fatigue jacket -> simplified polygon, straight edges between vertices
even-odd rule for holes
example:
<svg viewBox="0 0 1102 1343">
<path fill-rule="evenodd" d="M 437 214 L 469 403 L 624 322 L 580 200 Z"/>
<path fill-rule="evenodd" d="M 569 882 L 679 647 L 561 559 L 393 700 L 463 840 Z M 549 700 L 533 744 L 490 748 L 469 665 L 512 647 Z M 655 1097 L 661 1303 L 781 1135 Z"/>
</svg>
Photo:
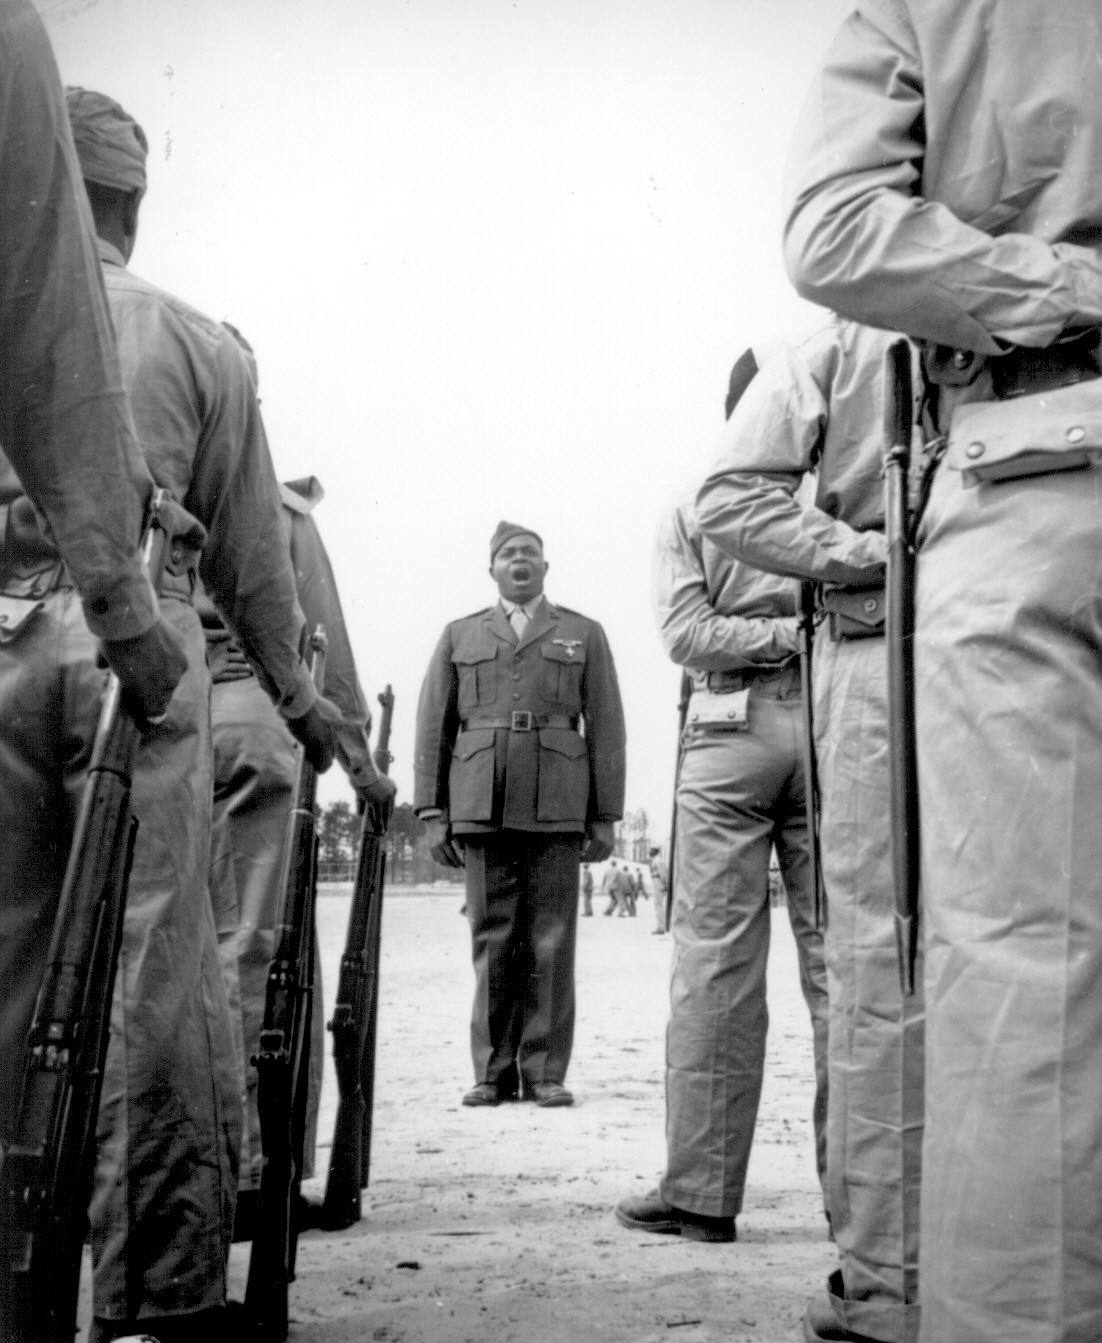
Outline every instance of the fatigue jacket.
<svg viewBox="0 0 1102 1343">
<path fill-rule="evenodd" d="M 701 534 L 691 498 L 679 500 L 659 527 L 652 584 L 659 633 L 672 660 L 692 672 L 697 687 L 720 689 L 723 672 L 784 664 L 798 652 L 796 609 L 798 586 L 790 580 L 755 570 L 732 559 Z"/>
<path fill-rule="evenodd" d="M 312 476 L 280 484 L 284 526 L 294 572 L 297 594 L 309 632 L 321 625 L 326 632 L 327 644 L 323 693 L 341 712 L 343 721 L 338 734 L 337 757 L 355 788 L 373 783 L 379 776 L 372 759 L 368 735 L 372 719 L 359 678 L 333 570 L 312 511 L 325 495 L 319 480 Z M 196 600 L 205 635 L 214 683 L 250 675 L 250 668 L 222 617 L 204 590 Z"/>
<path fill-rule="evenodd" d="M 72 140 L 65 98 L 46 30 L 29 0 L 6 0 L 0 8 L 0 239 L 0 439 L 7 457 L 0 475 L 0 506 L 24 491 L 44 514 L 83 600 L 87 624 L 99 638 L 132 638 L 155 623 L 157 604 L 139 553 L 139 533 L 152 482 L 137 445 L 126 402 L 89 207 Z"/>
<path fill-rule="evenodd" d="M 598 623 L 544 599 L 519 642 L 500 604 L 449 624 L 435 649 L 418 705 L 414 810 L 441 808 L 457 834 L 503 829 L 579 833 L 592 821 L 616 821 L 623 815 L 625 727 L 615 666 L 604 632 Z M 511 720 L 515 712 L 532 714 L 530 730 L 478 725 L 489 720 Z"/>
<path fill-rule="evenodd" d="M 1050 0 L 1043 4 L 1006 0 L 858 0 L 818 74 L 797 126 L 787 173 L 786 262 L 802 295 L 853 318 L 962 349 L 997 354 L 1001 343 L 1046 346 L 1067 327 L 1102 324 L 1102 122 L 1098 62 L 1102 41 L 1102 7 L 1097 0 Z"/>
<path fill-rule="evenodd" d="M 304 624 L 283 527 L 283 509 L 252 379 L 238 343 L 222 325 L 127 270 L 120 252 L 102 239 L 99 244 L 109 304 L 117 335 L 125 382 L 143 455 L 156 481 L 204 525 L 209 537 L 198 567 L 204 585 L 231 624 L 267 693 L 286 717 L 302 716 L 318 698 L 300 652 Z"/>
<path fill-rule="evenodd" d="M 725 427 L 712 468 L 697 497 L 696 510 L 702 532 L 720 551 L 768 572 L 842 585 L 874 585 L 883 582 L 886 553 L 883 493 L 884 360 L 887 347 L 897 336 L 830 316 L 817 327 L 782 343 L 755 376 Z M 815 472 L 814 501 L 796 497 L 802 480 Z"/>
</svg>

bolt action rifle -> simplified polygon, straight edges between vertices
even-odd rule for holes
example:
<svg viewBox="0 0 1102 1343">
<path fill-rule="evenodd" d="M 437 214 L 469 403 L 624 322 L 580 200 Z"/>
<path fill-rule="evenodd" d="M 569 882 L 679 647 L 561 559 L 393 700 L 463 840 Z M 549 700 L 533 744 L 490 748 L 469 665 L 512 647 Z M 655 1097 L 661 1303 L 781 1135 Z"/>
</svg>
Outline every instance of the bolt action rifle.
<svg viewBox="0 0 1102 1343">
<path fill-rule="evenodd" d="M 890 784 L 891 842 L 897 946 L 902 988 L 907 997 L 914 994 L 919 927 L 919 811 L 917 777 L 913 655 L 914 633 L 914 539 L 909 504 L 909 480 L 913 418 L 910 347 L 906 339 L 894 342 L 887 352 L 885 374 L 885 522 L 888 553 L 886 587 L 886 624 Z"/>
<path fill-rule="evenodd" d="M 822 871 L 820 829 L 820 799 L 815 749 L 812 665 L 815 629 L 816 585 L 809 580 L 801 584 L 798 627 L 803 726 L 804 730 L 803 774 L 805 791 L 805 809 L 813 896 L 814 926 L 818 929 L 826 925 L 826 895 Z"/>
<path fill-rule="evenodd" d="M 354 889 L 333 1017 L 329 1024 L 339 1097 L 326 1190 L 321 1215 L 321 1225 L 329 1230 L 345 1229 L 361 1219 L 361 1190 L 368 1185 L 372 1128 L 379 960 L 388 816 L 368 805 L 364 811 L 357 855 Z M 382 711 L 374 759 L 379 773 L 386 774 L 393 758 L 389 751 L 394 699 L 391 686 L 378 696 Z"/>
<path fill-rule="evenodd" d="M 0 1334 L 7 1343 L 74 1343 L 82 1248 L 86 1238 L 96 1153 L 96 1125 L 110 1030 L 110 1017 L 137 826 L 130 804 L 132 779 L 143 727 L 129 711 L 117 675 L 108 675 L 63 883 L 24 1050 L 21 1078 L 5 1079 L 4 1085 L 19 1085 L 17 1110 L 3 1141 L 0 1177 Z M 192 518 L 190 538 L 178 526 L 181 512 L 165 490 L 154 491 L 143 541 L 143 557 L 157 592 L 176 536 L 190 550 L 199 528 Z"/>
<path fill-rule="evenodd" d="M 667 869 L 667 886 L 665 908 L 665 925 L 667 933 L 671 928 L 675 874 L 676 840 L 677 816 L 678 812 L 677 793 L 684 750 L 684 736 L 690 699 L 692 691 L 692 679 L 688 672 L 683 670 L 680 683 L 678 705 L 678 732 L 673 801 L 672 807 Z"/>
<path fill-rule="evenodd" d="M 310 1037 L 316 940 L 315 907 L 317 872 L 317 772 L 302 753 L 299 760 L 281 867 L 281 903 L 266 985 L 264 1016 L 255 1063 L 263 1161 L 256 1220 L 246 1286 L 245 1310 L 259 1337 L 271 1343 L 282 1343 L 288 1335 L 288 1290 L 294 1280 L 298 1229 L 295 1216 L 301 1184 L 307 1105 Z M 327 644 L 324 628 L 319 626 L 311 636 L 313 684 L 322 692 Z"/>
</svg>

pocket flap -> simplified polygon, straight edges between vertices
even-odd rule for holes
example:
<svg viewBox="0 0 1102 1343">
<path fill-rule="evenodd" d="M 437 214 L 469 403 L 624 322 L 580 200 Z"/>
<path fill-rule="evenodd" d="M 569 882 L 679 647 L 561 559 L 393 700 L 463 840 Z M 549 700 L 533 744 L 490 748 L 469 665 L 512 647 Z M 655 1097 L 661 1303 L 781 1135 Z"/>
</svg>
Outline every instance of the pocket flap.
<svg viewBox="0 0 1102 1343">
<path fill-rule="evenodd" d="M 1084 467 L 1102 453 L 1102 380 L 1097 379 L 1050 391 L 1004 401 L 968 403 L 954 410 L 946 458 L 948 468 L 961 472 L 965 486 L 973 486 L 983 481 L 995 481 Z"/>
<path fill-rule="evenodd" d="M 463 761 L 468 760 L 480 752 L 494 746 L 495 738 L 495 730 L 491 728 L 476 728 L 462 731 L 456 741 L 453 751 L 453 757 Z"/>
<path fill-rule="evenodd" d="M 572 759 L 585 755 L 587 748 L 585 740 L 573 730 L 564 728 L 544 728 L 539 731 L 540 746 Z"/>
<path fill-rule="evenodd" d="M 497 655 L 497 648 L 472 648 L 468 647 L 454 650 L 451 657 L 452 664 L 461 665 L 475 665 L 480 663 L 494 660 Z"/>
<path fill-rule="evenodd" d="M 583 641 L 577 640 L 565 640 L 557 639 L 540 645 L 541 655 L 546 659 L 565 664 L 582 664 L 585 660 L 585 646 Z"/>
</svg>

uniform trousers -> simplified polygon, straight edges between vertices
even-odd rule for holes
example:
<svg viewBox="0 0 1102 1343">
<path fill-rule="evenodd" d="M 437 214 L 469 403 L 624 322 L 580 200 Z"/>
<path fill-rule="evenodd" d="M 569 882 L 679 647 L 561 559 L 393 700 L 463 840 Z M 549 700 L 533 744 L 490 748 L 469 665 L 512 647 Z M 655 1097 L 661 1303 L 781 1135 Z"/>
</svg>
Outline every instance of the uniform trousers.
<svg viewBox="0 0 1102 1343">
<path fill-rule="evenodd" d="M 786 668 L 751 683 L 748 731 L 689 730 L 685 737 L 678 784 L 672 936 L 671 1009 L 666 1041 L 667 1165 L 659 1194 L 675 1207 L 709 1217 L 735 1216 L 741 1209 L 763 1077 L 767 1029 L 766 974 L 770 936 L 769 863 L 774 847 L 784 875 L 790 922 L 796 940 L 801 988 L 811 1016 L 816 1083 L 813 1111 L 817 1170 L 823 1179 L 825 1143 L 827 999 L 821 932 L 814 927 L 803 774 L 803 730 L 798 668 Z"/>
<path fill-rule="evenodd" d="M 234 1213 L 239 1115 L 228 1010 L 207 886 L 211 776 L 209 685 L 202 632 L 191 606 L 164 598 L 161 611 L 187 641 L 189 665 L 169 707 L 167 721 L 144 739 L 133 778 L 132 805 L 138 824 L 98 1126 L 99 1149 L 91 1214 L 95 1314 L 112 1320 L 189 1313 L 220 1305 L 226 1297 L 225 1270 Z M 19 638 L 0 646 L 0 981 L 0 1070 L 9 1083 L 0 1089 L 0 1122 L 9 1123 L 20 1056 L 62 880 L 104 682 L 75 592 L 64 590 L 50 594 Z"/>
<path fill-rule="evenodd" d="M 960 474 L 941 466 L 924 519 L 918 572 L 916 666 L 929 1052 L 921 1259 L 924 1343 L 1094 1343 L 1102 1337 L 1102 760 L 1102 480 L 1096 468 L 963 488 Z"/>
<path fill-rule="evenodd" d="M 459 836 L 465 851 L 467 909 L 476 982 L 470 1034 L 475 1081 L 494 1084 L 506 1094 L 519 1082 L 526 1090 L 538 1082 L 564 1082 L 571 1055 L 575 1021 L 575 962 L 581 834 L 501 831 Z"/>
<path fill-rule="evenodd" d="M 827 1172 L 829 1208 L 841 1262 L 830 1282 L 831 1302 L 841 1324 L 852 1332 L 887 1343 L 912 1343 L 918 1332 L 917 1275 L 919 1197 L 923 1111 L 924 1023 L 921 988 L 909 999 L 902 994 L 896 949 L 890 849 L 889 772 L 885 641 L 882 636 L 834 642 L 823 625 L 815 644 L 815 730 L 821 798 L 821 849 L 827 898 L 826 953 L 830 1008 Z"/>
<path fill-rule="evenodd" d="M 257 1099 L 257 1072 L 252 1060 L 257 1053 L 264 1012 L 266 984 L 281 901 L 281 868 L 300 753 L 290 732 L 254 676 L 214 683 L 212 694 L 212 730 L 214 749 L 214 800 L 211 857 L 211 895 L 217 925 L 223 972 L 228 992 L 244 1118 L 240 1172 L 240 1189 L 259 1190 L 263 1158 Z M 320 964 L 316 963 L 312 1009 L 303 1177 L 313 1175 L 318 1113 L 324 1063 L 325 1033 Z"/>
</svg>

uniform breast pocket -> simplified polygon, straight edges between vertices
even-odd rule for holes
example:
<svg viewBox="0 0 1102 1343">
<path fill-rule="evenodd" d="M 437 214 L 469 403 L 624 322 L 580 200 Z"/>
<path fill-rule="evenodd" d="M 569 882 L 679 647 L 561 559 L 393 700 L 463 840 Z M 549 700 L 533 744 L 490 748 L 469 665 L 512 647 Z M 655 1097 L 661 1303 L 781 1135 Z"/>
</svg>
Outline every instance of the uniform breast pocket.
<svg viewBox="0 0 1102 1343">
<path fill-rule="evenodd" d="M 467 711 L 475 706 L 493 703 L 497 692 L 497 666 L 496 649 L 457 649 L 453 654 L 452 660 L 457 669 L 458 679 L 458 705 L 461 716 L 466 716 Z"/>
<path fill-rule="evenodd" d="M 569 711 L 578 712 L 581 707 L 581 689 L 586 660 L 584 645 L 576 641 L 564 640 L 546 643 L 540 646 L 542 673 L 542 691 L 547 698 L 563 706 Z"/>
</svg>

